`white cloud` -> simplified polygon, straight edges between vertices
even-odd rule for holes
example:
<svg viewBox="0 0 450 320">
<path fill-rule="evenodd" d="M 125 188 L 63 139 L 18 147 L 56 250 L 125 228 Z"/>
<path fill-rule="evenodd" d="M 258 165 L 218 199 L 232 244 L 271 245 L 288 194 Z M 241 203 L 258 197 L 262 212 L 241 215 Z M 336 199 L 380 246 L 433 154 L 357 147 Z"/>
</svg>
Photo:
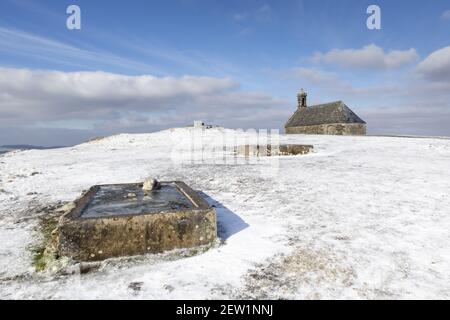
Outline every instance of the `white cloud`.
<svg viewBox="0 0 450 320">
<path fill-rule="evenodd" d="M 446 21 L 450 21 L 450 10 L 447 10 L 443 12 L 441 18 Z"/>
<path fill-rule="evenodd" d="M 75 72 L 45 71 L 34 71 L 26 69 L 0 69 L 0 102 L 0 112 L 7 112 L 22 116 L 31 116 L 42 121 L 50 119 L 60 119 L 69 116 L 80 118 L 94 118 L 99 115 L 113 114 L 114 112 L 141 111 L 153 111 L 173 105 L 184 99 L 190 101 L 199 96 L 225 92 L 238 86 L 229 79 L 185 76 L 177 78 L 169 77 L 139 76 L 127 76 L 103 72 Z"/>
<path fill-rule="evenodd" d="M 418 72 L 427 79 L 435 81 L 450 81 L 450 46 L 445 47 L 436 51 L 431 54 L 420 63 L 417 68 Z"/>
<path fill-rule="evenodd" d="M 323 62 L 329 64 L 337 65 L 341 67 L 348 68 L 377 69 L 391 69 L 400 67 L 418 60 L 419 57 L 415 49 L 411 48 L 411 49 L 402 51 L 400 50 L 393 50 L 386 52 L 381 48 L 371 43 L 370 45 L 366 46 L 361 49 L 334 49 L 326 53 L 317 52 L 313 57 L 313 61 L 318 63 Z"/>
<path fill-rule="evenodd" d="M 87 123 L 95 129 L 111 132 L 130 131 L 146 131 L 188 124 L 196 118 L 232 127 L 247 127 L 250 122 L 257 123 L 259 119 L 266 121 L 261 126 L 277 127 L 275 119 L 265 119 L 263 113 L 267 111 L 279 115 L 280 119 L 286 117 L 288 110 L 284 110 L 279 107 L 288 104 L 284 101 L 277 100 L 265 93 L 241 91 L 237 83 L 227 78 L 185 76 L 181 77 L 130 76 L 102 72 L 67 72 L 39 70 L 0 68 L 0 127 L 14 126 L 55 128 L 80 129 Z"/>
</svg>

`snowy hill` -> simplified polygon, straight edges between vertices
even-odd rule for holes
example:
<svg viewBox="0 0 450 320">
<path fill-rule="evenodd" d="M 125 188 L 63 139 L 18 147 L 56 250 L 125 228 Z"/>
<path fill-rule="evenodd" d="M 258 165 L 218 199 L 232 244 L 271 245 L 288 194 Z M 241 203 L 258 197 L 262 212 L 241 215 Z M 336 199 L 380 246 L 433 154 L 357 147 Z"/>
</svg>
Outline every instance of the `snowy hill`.
<svg viewBox="0 0 450 320">
<path fill-rule="evenodd" d="M 183 142 L 193 129 L 181 128 L 150 134 L 122 134 L 68 148 L 48 150 L 14 151 L 0 156 L 0 298 L 63 298 L 198 299 L 231 298 L 285 298 L 289 299 L 366 298 L 450 298 L 450 140 L 385 137 L 281 136 L 283 142 L 315 145 L 315 153 L 308 155 L 265 159 L 249 164 L 214 163 L 214 154 L 200 164 L 183 161 Z M 51 273 L 36 273 L 32 266 L 32 255 L 29 248 L 39 241 L 40 236 L 36 229 L 37 217 L 45 212 L 44 208 L 73 200 L 92 185 L 141 181 L 150 176 L 163 180 L 182 180 L 203 194 L 217 209 L 221 243 L 205 252 L 180 258 L 178 252 L 106 261 L 99 268 L 81 276 L 64 276 Z M 244 136 L 232 130 L 210 129 L 205 132 L 211 144 L 217 143 L 223 134 Z"/>
</svg>

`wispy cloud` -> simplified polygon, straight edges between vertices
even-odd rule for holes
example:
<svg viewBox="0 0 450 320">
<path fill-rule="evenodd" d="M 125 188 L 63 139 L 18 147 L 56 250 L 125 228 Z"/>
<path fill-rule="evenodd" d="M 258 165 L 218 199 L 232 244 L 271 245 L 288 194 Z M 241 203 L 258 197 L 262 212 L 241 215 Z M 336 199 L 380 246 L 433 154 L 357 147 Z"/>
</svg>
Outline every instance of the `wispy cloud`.
<svg viewBox="0 0 450 320">
<path fill-rule="evenodd" d="M 233 19 L 240 22 L 241 21 L 243 21 L 247 19 L 248 18 L 248 14 L 246 13 L 236 13 L 233 15 Z"/>
<path fill-rule="evenodd" d="M 143 39 L 138 38 L 131 36 L 124 36 L 119 39 L 115 38 L 114 41 L 117 45 L 119 42 L 121 46 L 126 48 L 132 52 L 140 55 L 146 60 L 156 60 L 164 62 L 164 65 L 172 65 L 176 68 L 182 67 L 192 73 L 206 74 L 211 76 L 238 75 L 240 74 L 240 68 L 238 68 L 231 63 L 222 59 L 218 58 L 211 54 L 207 54 L 198 50 L 190 49 L 181 50 L 166 46 L 162 44 L 154 45 L 148 43 Z"/>
<path fill-rule="evenodd" d="M 112 36 L 101 32 L 91 33 L 90 42 L 95 43 L 96 39 L 126 48 L 126 55 L 119 55 L 99 49 L 94 45 L 83 43 L 78 46 L 73 45 L 47 37 L 15 29 L 0 27 L 0 53 L 30 58 L 39 61 L 55 62 L 57 65 L 70 66 L 78 70 L 111 70 L 115 72 L 138 74 L 150 74 L 162 76 L 172 74 L 193 74 L 213 76 L 231 76 L 243 79 L 247 76 L 240 68 L 227 61 L 210 54 L 193 49 L 180 50 L 172 47 L 168 47 L 163 44 L 154 45 L 146 39 L 142 39 L 126 34 Z M 133 55 L 133 59 L 128 57 Z"/>
<path fill-rule="evenodd" d="M 267 22 L 271 20 L 272 18 L 272 9 L 270 5 L 266 4 L 263 5 L 257 9 L 254 16 L 255 16 L 256 21 L 261 22 Z"/>
<path fill-rule="evenodd" d="M 322 85 L 329 84 L 335 85 L 336 83 L 341 82 L 337 74 L 320 70 L 316 68 L 297 67 L 292 69 L 292 74 L 296 77 L 301 79 L 307 83 L 312 84 Z"/>
<path fill-rule="evenodd" d="M 334 49 L 328 52 L 324 53 L 319 52 L 314 54 L 313 61 L 317 63 L 322 63 L 337 65 L 344 68 L 361 69 L 393 69 L 417 61 L 419 57 L 415 49 L 412 48 L 407 50 L 393 50 L 386 52 L 381 48 L 372 43 L 360 49 Z"/>
<path fill-rule="evenodd" d="M 340 99 L 344 99 L 346 97 L 355 98 L 372 98 L 378 95 L 388 96 L 399 95 L 401 91 L 398 86 L 386 84 L 373 86 L 367 85 L 365 86 L 356 84 L 349 80 L 345 80 L 337 73 L 326 71 L 317 68 L 297 67 L 290 70 L 290 75 L 301 81 L 301 86 L 308 88 L 314 88 L 332 94 Z"/>
<path fill-rule="evenodd" d="M 159 74 L 163 72 L 156 67 L 143 63 L 141 63 L 128 59 L 106 52 L 79 48 L 62 42 L 30 33 L 18 30 L 0 27 L 0 52 L 29 57 L 39 60 L 53 61 L 62 64 L 79 66 L 84 69 L 98 69 L 102 66 L 114 66 L 119 68 L 141 72 L 149 72 Z"/>
<path fill-rule="evenodd" d="M 447 10 L 443 12 L 441 16 L 441 20 L 442 19 L 445 21 L 450 21 L 450 10 Z"/>
<path fill-rule="evenodd" d="M 240 36 L 247 36 L 253 33 L 256 29 L 256 25 L 265 23 L 269 23 L 272 19 L 273 13 L 271 6 L 268 4 L 264 4 L 259 7 L 255 9 L 245 12 L 240 12 L 233 14 L 233 20 L 241 26 L 241 30 L 239 33 Z"/>
<path fill-rule="evenodd" d="M 246 21 L 247 22 L 267 22 L 271 20 L 272 18 L 272 9 L 270 5 L 268 4 L 264 4 L 255 9 L 245 12 L 240 12 L 233 14 L 233 18 L 235 21 L 242 22 Z"/>
</svg>

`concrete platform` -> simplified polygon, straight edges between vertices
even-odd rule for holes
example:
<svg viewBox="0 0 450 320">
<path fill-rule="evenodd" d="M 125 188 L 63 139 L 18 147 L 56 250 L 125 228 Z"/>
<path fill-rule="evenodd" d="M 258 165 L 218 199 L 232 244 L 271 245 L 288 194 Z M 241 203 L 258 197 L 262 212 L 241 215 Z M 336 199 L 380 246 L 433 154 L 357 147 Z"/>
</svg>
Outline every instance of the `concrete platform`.
<svg viewBox="0 0 450 320">
<path fill-rule="evenodd" d="M 275 146 L 267 145 L 259 146 L 261 145 L 243 145 L 237 146 L 236 151 L 236 155 L 248 157 L 253 156 L 261 157 L 272 156 L 302 155 L 307 154 L 313 151 L 314 147 L 311 145 L 289 144 L 283 144 L 276 147 Z"/>
<path fill-rule="evenodd" d="M 113 257 L 137 255 L 149 253 L 156 253 L 179 248 L 188 248 L 212 243 L 217 236 L 216 212 L 205 200 L 183 182 L 161 182 L 162 188 L 147 195 L 142 193 L 142 183 L 132 184 L 102 185 L 94 186 L 76 201 L 74 209 L 61 217 L 57 231 L 57 250 L 59 256 L 67 256 L 79 261 L 97 261 Z"/>
</svg>

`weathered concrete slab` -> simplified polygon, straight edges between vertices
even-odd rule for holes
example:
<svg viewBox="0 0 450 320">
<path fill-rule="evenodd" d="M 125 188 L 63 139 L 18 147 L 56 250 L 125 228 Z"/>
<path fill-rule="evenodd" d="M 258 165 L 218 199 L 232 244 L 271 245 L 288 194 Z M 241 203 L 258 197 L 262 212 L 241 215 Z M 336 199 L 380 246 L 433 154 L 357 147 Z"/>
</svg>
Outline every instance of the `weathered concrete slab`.
<svg viewBox="0 0 450 320">
<path fill-rule="evenodd" d="M 240 156 L 251 157 L 281 156 L 294 155 L 302 155 L 307 154 L 313 151 L 314 147 L 312 145 L 290 144 L 285 144 L 277 146 L 267 145 L 262 146 L 258 145 L 243 145 L 237 146 L 236 150 L 236 154 Z"/>
<path fill-rule="evenodd" d="M 179 248 L 188 248 L 212 243 L 217 238 L 216 213 L 214 209 L 192 189 L 182 182 L 161 182 L 163 187 L 168 184 L 173 184 L 185 201 L 192 205 L 182 206 L 163 206 L 163 210 L 151 210 L 147 208 L 145 212 L 133 213 L 130 209 L 120 212 L 120 206 L 110 214 L 104 211 L 95 211 L 97 214 L 86 214 L 86 210 L 102 187 L 123 187 L 125 191 L 131 188 L 142 188 L 142 184 L 131 184 L 96 186 L 91 189 L 75 202 L 75 207 L 61 218 L 59 223 L 56 244 L 59 256 L 67 256 L 79 261 L 97 261 L 112 257 L 136 255 L 150 253 L 156 253 Z M 129 194 L 125 193 L 123 197 L 129 199 Z"/>
</svg>

